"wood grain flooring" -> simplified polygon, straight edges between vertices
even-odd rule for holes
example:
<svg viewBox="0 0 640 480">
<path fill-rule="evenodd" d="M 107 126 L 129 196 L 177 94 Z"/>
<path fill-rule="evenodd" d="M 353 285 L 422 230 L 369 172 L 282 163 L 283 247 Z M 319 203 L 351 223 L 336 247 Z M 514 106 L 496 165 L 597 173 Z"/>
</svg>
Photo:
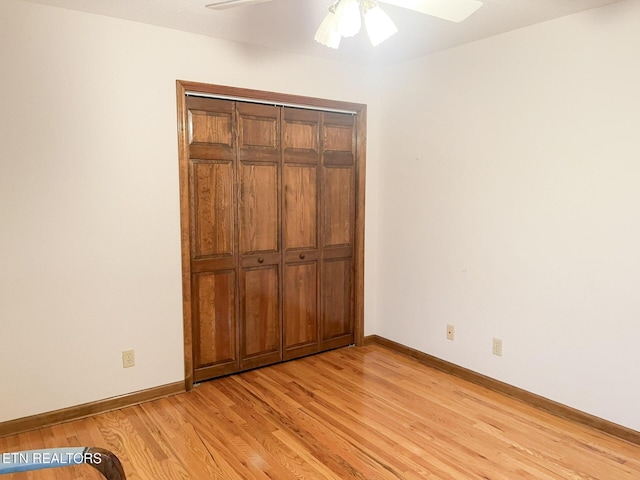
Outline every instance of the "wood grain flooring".
<svg viewBox="0 0 640 480">
<path fill-rule="evenodd" d="M 341 349 L 200 384 L 193 391 L 104 414 L 0 439 L 0 452 L 49 447 L 88 445 L 106 448 L 118 455 L 130 480 L 194 479 L 410 479 L 592 479 L 615 480 L 640 478 L 640 447 L 535 409 L 516 400 L 423 365 L 414 360 L 377 345 Z M 100 475 L 87 466 L 8 475 L 3 479 L 40 480 L 97 479 Z"/>
</svg>

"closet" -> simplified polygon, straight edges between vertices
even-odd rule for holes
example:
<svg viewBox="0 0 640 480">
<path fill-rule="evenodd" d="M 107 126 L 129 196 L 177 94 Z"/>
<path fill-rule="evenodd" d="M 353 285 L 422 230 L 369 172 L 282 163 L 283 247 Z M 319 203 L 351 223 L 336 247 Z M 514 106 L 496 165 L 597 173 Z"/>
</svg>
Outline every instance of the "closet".
<svg viewBox="0 0 640 480">
<path fill-rule="evenodd" d="M 356 320 L 358 250 L 356 244 L 358 209 L 358 127 L 356 112 L 332 111 L 191 94 L 185 93 L 182 153 L 186 158 L 181 187 L 183 219 L 183 264 L 188 259 L 188 281 L 182 284 L 190 289 L 185 316 L 185 328 L 190 327 L 190 351 L 192 380 L 198 381 L 266 365 L 354 343 Z"/>
</svg>

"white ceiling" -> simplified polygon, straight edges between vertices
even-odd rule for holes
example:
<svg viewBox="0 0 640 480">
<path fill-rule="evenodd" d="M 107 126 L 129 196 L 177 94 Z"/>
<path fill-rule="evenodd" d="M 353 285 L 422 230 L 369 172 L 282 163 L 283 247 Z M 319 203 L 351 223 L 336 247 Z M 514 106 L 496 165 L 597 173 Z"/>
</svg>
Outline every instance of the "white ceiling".
<svg viewBox="0 0 640 480">
<path fill-rule="evenodd" d="M 620 0 L 484 0 L 484 6 L 462 23 L 453 23 L 386 4 L 380 4 L 397 25 L 400 32 L 375 48 L 370 45 L 364 32 L 353 38 L 344 39 L 339 50 L 333 50 L 314 42 L 313 35 L 334 0 L 275 0 L 265 3 L 241 6 L 225 10 L 213 10 L 205 8 L 209 0 L 25 0 L 28 1 L 141 22 L 284 51 L 357 63 L 386 64 L 417 57 L 533 24 L 612 3 Z"/>
</svg>

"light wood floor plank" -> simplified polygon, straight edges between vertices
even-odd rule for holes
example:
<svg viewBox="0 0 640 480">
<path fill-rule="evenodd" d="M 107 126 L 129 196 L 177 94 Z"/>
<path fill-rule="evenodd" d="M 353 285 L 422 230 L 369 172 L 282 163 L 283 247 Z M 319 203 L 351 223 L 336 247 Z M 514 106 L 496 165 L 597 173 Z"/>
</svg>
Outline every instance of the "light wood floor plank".
<svg viewBox="0 0 640 480">
<path fill-rule="evenodd" d="M 640 479 L 640 447 L 538 410 L 521 402 L 421 364 L 412 359 L 377 345 L 342 349 L 200 384 L 191 392 L 68 423 L 0 439 L 0 451 L 85 445 L 107 448 L 119 456 L 130 480 L 219 479 L 267 480 L 334 479 L 372 480 L 519 479 L 552 480 L 565 479 L 632 480 Z M 85 465 L 47 471 L 9 475 L 2 478 L 21 480 L 100 479 L 99 473 Z"/>
</svg>

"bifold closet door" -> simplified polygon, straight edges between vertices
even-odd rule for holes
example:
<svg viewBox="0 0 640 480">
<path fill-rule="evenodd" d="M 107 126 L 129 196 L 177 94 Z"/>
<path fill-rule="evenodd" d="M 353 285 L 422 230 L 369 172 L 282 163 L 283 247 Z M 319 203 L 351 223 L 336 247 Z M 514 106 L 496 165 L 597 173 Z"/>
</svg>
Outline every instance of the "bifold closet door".
<svg viewBox="0 0 640 480">
<path fill-rule="evenodd" d="M 241 370 L 282 361 L 282 309 L 281 304 L 282 290 L 280 225 L 281 221 L 280 192 L 281 176 L 280 107 L 236 102 L 238 137 L 238 219 L 240 262 L 240 344 Z"/>
<path fill-rule="evenodd" d="M 288 359 L 332 348 L 349 345 L 354 342 L 354 289 L 353 284 L 355 217 L 355 152 L 356 138 L 355 117 L 350 114 L 320 112 L 285 108 L 283 115 L 283 167 L 284 213 L 283 217 L 284 257 L 284 358 Z"/>
<path fill-rule="evenodd" d="M 192 278 L 192 308 L 194 380 L 197 381 L 237 371 L 240 365 L 238 334 L 238 256 L 234 209 L 236 193 L 235 126 L 235 110 L 232 102 L 193 97 L 189 97 L 187 101 L 188 117 L 190 205 L 191 228 L 189 241 Z"/>
<path fill-rule="evenodd" d="M 354 115 L 188 96 L 189 183 L 191 299 L 194 382 L 354 343 L 354 289 L 355 167 L 356 130 Z"/>
<path fill-rule="evenodd" d="M 320 278 L 319 218 L 320 208 L 320 112 L 288 108 L 283 109 L 283 193 L 284 293 L 284 358 L 288 359 L 317 352 L 319 348 L 320 328 L 319 322 L 320 312 L 319 290 Z"/>
<path fill-rule="evenodd" d="M 321 271 L 321 338 L 320 349 L 324 350 L 354 343 L 354 285 L 355 203 L 355 178 L 356 134 L 355 117 L 349 114 L 329 113 L 324 112 L 322 116 L 321 140 L 322 148 L 321 186 L 322 197 L 321 230 L 322 234 L 321 249 L 322 260 Z"/>
</svg>

